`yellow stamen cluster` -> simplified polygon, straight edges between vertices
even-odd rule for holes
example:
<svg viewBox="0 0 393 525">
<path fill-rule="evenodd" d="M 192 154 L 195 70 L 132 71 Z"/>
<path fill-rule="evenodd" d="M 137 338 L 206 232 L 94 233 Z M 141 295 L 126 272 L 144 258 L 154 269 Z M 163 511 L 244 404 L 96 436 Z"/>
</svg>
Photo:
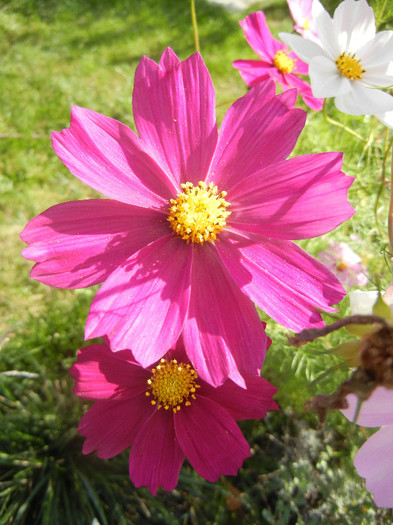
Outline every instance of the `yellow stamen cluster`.
<svg viewBox="0 0 393 525">
<path fill-rule="evenodd" d="M 196 389 L 200 387 L 196 382 L 198 376 L 194 369 L 193 370 L 189 364 L 179 363 L 174 359 L 169 362 L 165 359 L 161 359 L 159 364 L 152 371 L 151 378 L 147 381 L 149 389 L 146 393 L 146 396 L 152 396 L 155 398 L 151 400 L 151 405 L 157 405 L 158 409 L 162 407 L 166 410 L 172 409 L 174 413 L 180 410 L 180 406 L 183 402 L 186 406 L 192 405 L 190 399 L 196 399 L 195 395 Z"/>
<path fill-rule="evenodd" d="M 305 18 L 303 22 L 303 29 L 305 30 L 309 30 L 310 28 L 310 22 L 308 18 Z"/>
<path fill-rule="evenodd" d="M 281 50 L 279 50 L 274 57 L 273 62 L 274 65 L 281 73 L 286 74 L 291 73 L 295 66 L 295 59 L 290 58 L 285 51 Z"/>
<path fill-rule="evenodd" d="M 338 70 L 340 74 L 347 78 L 351 80 L 360 80 L 366 71 L 366 70 L 362 68 L 361 62 L 356 58 L 354 53 L 350 54 L 342 53 L 335 62 Z"/>
<path fill-rule="evenodd" d="M 176 199 L 170 199 L 171 206 L 169 212 L 168 220 L 170 223 L 170 227 L 176 234 L 189 243 L 190 241 L 195 243 L 202 244 L 208 241 L 213 243 L 216 239 L 218 234 L 223 230 L 226 225 L 226 221 L 231 212 L 226 209 L 230 204 L 224 200 L 227 192 L 223 191 L 217 195 L 218 187 L 211 183 L 208 185 L 204 182 L 199 182 L 196 187 L 192 183 L 181 184 L 184 193 L 179 194 Z"/>
<path fill-rule="evenodd" d="M 345 271 L 348 267 L 348 265 L 343 261 L 338 261 L 336 265 L 336 270 L 341 271 Z"/>
</svg>

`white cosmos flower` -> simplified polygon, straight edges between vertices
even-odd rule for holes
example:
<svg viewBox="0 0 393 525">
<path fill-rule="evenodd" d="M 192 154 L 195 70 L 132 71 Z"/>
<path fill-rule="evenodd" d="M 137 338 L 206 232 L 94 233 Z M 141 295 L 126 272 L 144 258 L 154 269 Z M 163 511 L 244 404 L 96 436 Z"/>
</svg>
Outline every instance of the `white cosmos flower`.
<svg viewBox="0 0 393 525">
<path fill-rule="evenodd" d="M 318 44 L 292 34 L 280 33 L 280 38 L 291 47 L 298 56 L 309 65 L 309 74 L 314 97 L 322 98 L 335 97 L 335 104 L 340 111 L 354 115 L 375 115 L 379 117 L 393 110 L 393 96 L 375 88 L 392 86 L 393 82 L 393 31 L 383 31 L 376 34 L 374 12 L 365 0 L 345 0 L 339 4 L 332 19 L 318 0 L 314 0 L 312 8 L 313 19 L 320 43 Z"/>
</svg>

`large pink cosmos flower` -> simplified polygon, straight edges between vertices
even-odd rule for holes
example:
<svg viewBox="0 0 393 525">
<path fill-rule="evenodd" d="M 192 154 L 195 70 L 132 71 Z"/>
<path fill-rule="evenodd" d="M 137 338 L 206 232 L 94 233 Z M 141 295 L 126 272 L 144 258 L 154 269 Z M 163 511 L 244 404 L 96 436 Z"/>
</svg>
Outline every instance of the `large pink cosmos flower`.
<svg viewBox="0 0 393 525">
<path fill-rule="evenodd" d="M 235 475 L 245 459 L 250 456 L 249 446 L 237 425 L 236 420 L 263 418 L 268 410 L 274 410 L 278 408 L 272 397 L 277 390 L 269 382 L 259 377 L 250 376 L 245 378 L 246 389 L 241 388 L 229 380 L 215 389 L 200 379 L 187 361 L 180 338 L 176 348 L 151 369 L 145 369 L 133 360 L 131 352 L 127 350 L 114 353 L 104 344 L 97 344 L 84 348 L 78 354 L 78 361 L 70 370 L 76 381 L 74 392 L 78 397 L 96 401 L 82 418 L 77 431 L 86 437 L 83 450 L 86 455 L 96 449 L 100 458 L 111 458 L 131 446 L 129 469 L 130 478 L 136 486 L 148 486 L 154 495 L 160 485 L 169 491 L 175 488 L 182 463 L 186 457 L 197 472 L 208 481 L 214 482 L 222 475 Z"/>
<path fill-rule="evenodd" d="M 379 431 L 372 435 L 355 455 L 354 464 L 360 476 L 366 478 L 366 487 L 373 495 L 376 504 L 381 507 L 393 507 L 393 391 L 379 386 L 372 394 L 369 399 L 362 403 L 356 423 L 366 427 L 382 427 Z M 349 407 L 341 412 L 352 422 L 356 414 L 358 399 L 356 395 L 351 394 L 346 397 Z"/>
<path fill-rule="evenodd" d="M 292 51 L 288 51 L 286 44 L 273 38 L 266 22 L 265 15 L 261 10 L 250 14 L 244 20 L 239 22 L 244 32 L 247 41 L 251 47 L 261 60 L 238 60 L 233 62 L 233 67 L 239 70 L 241 76 L 245 83 L 251 87 L 266 79 L 271 78 L 282 87 L 283 91 L 293 88 L 298 89 L 301 96 L 307 106 L 316 111 L 322 110 L 324 99 L 315 98 L 312 93 L 311 86 L 304 80 L 298 77 L 298 75 L 308 75 L 308 65 L 297 57 Z"/>
<path fill-rule="evenodd" d="M 293 330 L 324 325 L 317 309 L 332 311 L 331 305 L 340 301 L 345 293 L 337 278 L 319 262 L 288 240 L 313 237 L 331 230 L 355 213 L 347 200 L 347 191 L 353 179 L 341 173 L 342 154 L 334 152 L 300 156 L 286 161 L 305 122 L 305 111 L 293 108 L 297 91 L 291 90 L 277 96 L 272 80 L 259 84 L 231 106 L 224 119 L 218 137 L 215 115 L 215 97 L 210 76 L 198 53 L 181 63 L 171 49 L 167 49 L 158 64 L 144 56 L 136 71 L 133 98 L 134 117 L 139 136 L 120 122 L 83 108 L 73 107 L 70 128 L 53 135 L 53 146 L 56 153 L 74 175 L 113 200 L 99 199 L 69 202 L 54 206 L 32 220 L 20 235 L 30 246 L 22 254 L 37 263 L 30 274 L 33 278 L 55 287 L 80 288 L 104 282 L 91 305 L 86 327 L 86 339 L 108 334 L 113 351 L 131 348 L 137 361 L 145 368 L 157 361 L 176 341 L 182 331 L 188 357 L 200 376 L 210 384 L 219 385 L 228 377 L 244 386 L 242 374 L 257 374 L 263 362 L 267 339 L 252 300 L 279 323 Z"/>
</svg>

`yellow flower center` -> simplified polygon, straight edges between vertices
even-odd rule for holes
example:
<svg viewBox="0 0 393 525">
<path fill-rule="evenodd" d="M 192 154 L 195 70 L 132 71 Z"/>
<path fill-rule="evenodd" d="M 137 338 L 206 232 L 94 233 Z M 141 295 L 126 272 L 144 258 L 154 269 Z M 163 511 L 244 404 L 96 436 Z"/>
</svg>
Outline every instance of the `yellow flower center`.
<svg viewBox="0 0 393 525">
<path fill-rule="evenodd" d="M 218 234 L 225 228 L 227 219 L 231 212 L 226 209 L 230 204 L 223 198 L 228 194 L 224 191 L 218 194 L 218 189 L 212 182 L 208 185 L 204 182 L 199 182 L 196 187 L 192 183 L 188 182 L 180 185 L 184 192 L 179 194 L 176 199 L 170 199 L 171 206 L 169 212 L 168 220 L 170 223 L 170 227 L 178 236 L 187 241 L 202 244 L 207 241 L 212 242 L 216 240 Z"/>
<path fill-rule="evenodd" d="M 274 65 L 281 73 L 286 74 L 291 73 L 295 66 L 295 60 L 289 57 L 285 51 L 281 50 L 279 50 L 274 57 L 273 62 Z"/>
<path fill-rule="evenodd" d="M 305 30 L 309 30 L 310 28 L 310 23 L 308 18 L 305 18 L 303 22 L 303 29 Z"/>
<path fill-rule="evenodd" d="M 182 402 L 187 406 L 191 405 L 190 398 L 196 399 L 195 395 L 196 389 L 200 387 L 196 382 L 198 375 L 189 364 L 179 363 L 174 359 L 169 362 L 165 359 L 161 359 L 159 364 L 152 371 L 151 378 L 147 381 L 149 389 L 146 393 L 146 396 L 152 396 L 155 398 L 151 400 L 151 405 L 157 405 L 159 410 L 162 406 L 166 410 L 172 409 L 174 413 L 180 410 Z"/>
<path fill-rule="evenodd" d="M 360 80 L 366 71 L 366 70 L 362 68 L 361 62 L 356 58 L 354 53 L 350 54 L 342 53 L 335 62 L 338 70 L 340 74 L 347 78 L 351 80 Z"/>
<path fill-rule="evenodd" d="M 345 271 L 348 267 L 348 266 L 345 262 L 341 261 L 339 261 L 336 265 L 336 270 L 341 271 Z"/>
</svg>

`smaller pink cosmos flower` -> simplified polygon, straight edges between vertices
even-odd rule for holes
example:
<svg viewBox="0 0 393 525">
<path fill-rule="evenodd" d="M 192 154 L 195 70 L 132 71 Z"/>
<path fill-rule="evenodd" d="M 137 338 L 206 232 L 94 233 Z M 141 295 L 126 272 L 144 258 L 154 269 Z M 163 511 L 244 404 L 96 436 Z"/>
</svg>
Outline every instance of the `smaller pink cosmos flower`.
<svg viewBox="0 0 393 525">
<path fill-rule="evenodd" d="M 355 286 L 364 286 L 368 283 L 367 270 L 361 263 L 360 257 L 344 242 L 332 242 L 329 243 L 328 250 L 318 253 L 318 257 L 338 278 L 343 285 L 345 287 L 349 288 Z"/>
<path fill-rule="evenodd" d="M 292 17 L 295 22 L 294 29 L 306 39 L 319 43 L 319 39 L 315 27 L 312 14 L 312 6 L 313 0 L 286 0 Z"/>
<path fill-rule="evenodd" d="M 366 479 L 366 487 L 373 494 L 376 505 L 380 507 L 393 507 L 393 391 L 379 386 L 362 405 L 356 423 L 366 427 L 382 427 L 379 431 L 372 435 L 355 455 L 354 464 L 358 474 Z M 349 420 L 353 422 L 357 409 L 358 399 L 356 395 L 351 394 L 346 397 L 350 407 L 341 411 Z"/>
<path fill-rule="evenodd" d="M 262 81 L 272 78 L 285 91 L 291 88 L 296 88 L 307 106 L 316 111 L 321 110 L 323 105 L 323 99 L 318 99 L 314 97 L 310 86 L 306 81 L 299 78 L 298 75 L 308 75 L 308 68 L 307 64 L 298 58 L 294 53 L 289 51 L 286 45 L 282 42 L 273 38 L 267 25 L 264 13 L 261 10 L 250 14 L 244 20 L 239 22 L 244 32 L 246 40 L 261 60 L 238 60 L 233 62 L 233 67 L 239 70 L 241 76 L 245 83 L 250 87 L 254 86 Z"/>
<path fill-rule="evenodd" d="M 84 455 L 96 450 L 100 458 L 111 458 L 130 446 L 129 475 L 135 486 L 147 486 L 155 496 L 159 485 L 169 491 L 175 488 L 182 463 L 186 457 L 199 475 L 212 482 L 216 481 L 222 475 L 235 475 L 245 459 L 250 456 L 250 449 L 235 420 L 266 417 L 266 411 L 279 409 L 272 398 L 276 390 L 269 382 L 257 376 L 245 377 L 246 390 L 229 380 L 225 381 L 219 388 L 214 388 L 199 378 L 186 356 L 181 338 L 175 348 L 155 365 L 145 369 L 136 362 L 129 350 L 113 353 L 107 344 L 95 344 L 79 350 L 77 363 L 72 366 L 71 375 L 77 380 L 73 391 L 79 397 L 95 401 L 81 420 L 78 430 L 86 438 L 83 448 Z"/>
</svg>

